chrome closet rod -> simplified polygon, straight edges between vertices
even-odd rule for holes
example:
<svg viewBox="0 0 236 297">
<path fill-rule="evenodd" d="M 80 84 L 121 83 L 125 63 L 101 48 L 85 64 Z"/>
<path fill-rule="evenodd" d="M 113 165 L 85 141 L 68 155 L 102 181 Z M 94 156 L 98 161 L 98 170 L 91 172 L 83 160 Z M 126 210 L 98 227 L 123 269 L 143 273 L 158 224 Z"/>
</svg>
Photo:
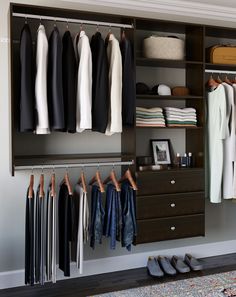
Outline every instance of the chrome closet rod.
<svg viewBox="0 0 236 297">
<path fill-rule="evenodd" d="M 85 20 L 77 19 L 66 18 L 47 16 L 43 16 L 30 14 L 14 13 L 13 12 L 13 17 L 19 17 L 27 19 L 29 18 L 43 20 L 57 21 L 62 22 L 75 23 L 84 24 L 88 24 L 100 26 L 114 27 L 123 28 L 133 28 L 133 24 L 131 25 L 127 24 L 115 23 L 104 22 L 96 21 Z"/>
<path fill-rule="evenodd" d="M 134 163 L 133 159 L 132 161 L 124 161 L 106 162 L 102 162 L 92 163 L 94 162 L 88 163 L 82 163 L 64 164 L 58 164 L 52 165 L 54 164 L 39 165 L 27 166 L 15 166 L 15 170 L 17 171 L 24 170 L 45 169 L 59 169 L 59 168 L 63 169 L 73 168 L 77 168 L 82 167 L 80 168 L 89 167 L 93 167 L 112 166 L 133 165 Z"/>
<path fill-rule="evenodd" d="M 214 70 L 206 69 L 205 72 L 208 73 L 214 73 L 221 74 L 219 73 L 226 74 L 236 74 L 236 71 L 232 71 L 222 70 Z"/>
</svg>

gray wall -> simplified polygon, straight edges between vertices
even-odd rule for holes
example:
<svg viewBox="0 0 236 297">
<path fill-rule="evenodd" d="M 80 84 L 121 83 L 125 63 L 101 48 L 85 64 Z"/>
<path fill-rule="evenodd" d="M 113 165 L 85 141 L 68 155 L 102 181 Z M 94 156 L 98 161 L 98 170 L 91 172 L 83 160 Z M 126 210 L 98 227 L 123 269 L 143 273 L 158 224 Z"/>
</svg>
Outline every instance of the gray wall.
<svg viewBox="0 0 236 297">
<path fill-rule="evenodd" d="M 11 270 L 22 269 L 24 266 L 24 225 L 25 203 L 25 193 L 28 183 L 29 173 L 17 173 L 15 177 L 11 177 L 9 171 L 10 149 L 10 94 L 9 89 L 10 85 L 9 75 L 9 44 L 5 43 L 0 43 L 0 114 L 0 133 L 1 137 L 0 162 L 0 264 L 0 272 Z M 146 251 L 177 247 L 212 242 L 230 240 L 235 238 L 236 221 L 235 217 L 236 209 L 236 204 L 229 202 L 225 202 L 219 205 L 213 205 L 207 202 L 206 209 L 206 238 L 200 238 L 188 239 L 141 245 L 133 248 L 133 253 L 140 253 Z M 64 1 L 47 0 L 27 1 L 15 1 L 13 2 L 40 5 L 45 5 L 86 10 L 112 12 L 115 10 L 111 8 L 82 5 L 75 2 L 71 3 Z M 89 247 L 85 249 L 85 257 L 88 259 L 127 254 L 126 250 L 119 248 L 115 251 L 110 251 L 108 245 L 106 244 L 93 251 Z M 0 38 L 4 37 L 8 37 L 9 25 L 9 0 L 1 0 L 0 5 Z M 96 135 L 96 141 L 99 136 L 99 146 L 96 149 L 100 151 L 116 151 L 120 144 L 120 136 L 114 136 L 113 139 L 103 137 Z M 91 132 L 86 133 L 78 140 L 85 151 L 87 147 L 92 151 L 91 146 Z M 79 172 L 75 170 L 71 170 L 70 174 L 73 182 L 76 181 Z M 21 153 L 27 153 L 27 149 L 21 139 L 17 141 L 22 142 Z M 117 13 L 121 13 L 132 14 L 132 12 L 120 9 L 116 9 Z M 155 17 L 171 19 L 174 17 L 160 15 L 156 14 Z M 57 173 L 58 181 L 62 178 L 63 170 Z M 89 170 L 86 172 L 87 178 L 91 175 L 93 171 Z M 176 16 L 175 19 L 184 19 Z M 68 136 L 69 143 L 71 143 L 70 137 Z M 49 150 L 51 145 L 45 149 Z M 107 172 L 103 172 L 104 177 Z"/>
</svg>

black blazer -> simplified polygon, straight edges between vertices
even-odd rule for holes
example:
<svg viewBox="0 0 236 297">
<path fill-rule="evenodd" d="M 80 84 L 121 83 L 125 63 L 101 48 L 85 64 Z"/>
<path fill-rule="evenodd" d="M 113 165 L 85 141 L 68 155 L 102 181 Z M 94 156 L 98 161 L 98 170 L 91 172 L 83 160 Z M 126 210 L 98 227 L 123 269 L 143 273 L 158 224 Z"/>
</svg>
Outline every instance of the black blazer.
<svg viewBox="0 0 236 297">
<path fill-rule="evenodd" d="M 134 67 L 133 52 L 131 42 L 127 38 L 123 38 L 120 43 L 120 46 L 122 58 L 123 73 L 122 78 L 122 117 L 123 125 L 133 125 L 134 121 L 135 103 L 135 76 Z"/>
<path fill-rule="evenodd" d="M 92 89 L 92 130 L 97 132 L 105 133 L 108 121 L 109 98 L 108 95 L 108 65 L 106 52 L 104 42 L 100 32 L 96 32 L 96 34 L 92 36 L 91 42 L 92 62 L 92 78 L 93 82 Z"/>
<path fill-rule="evenodd" d="M 62 83 L 63 85 L 62 74 L 62 41 L 57 27 L 55 27 L 50 36 L 49 40 L 48 63 L 48 86 L 47 84 L 48 92 L 48 104 L 50 125 L 52 130 L 58 131 L 62 131 L 65 129 L 64 108 L 63 94 L 63 90 Z"/>
<path fill-rule="evenodd" d="M 34 83 L 34 74 L 33 53 L 33 49 L 31 32 L 28 24 L 25 24 L 22 30 L 20 40 L 20 65 L 21 69 L 20 88 L 20 100 L 19 104 L 20 112 L 19 130 L 22 132 L 33 131 L 35 130 L 35 106 Z"/>
<path fill-rule="evenodd" d="M 70 32 L 66 31 L 63 36 L 62 41 L 63 47 L 62 58 L 63 80 L 63 85 L 64 107 L 65 127 L 65 131 L 72 133 L 76 133 L 76 80 L 77 76 L 76 74 L 77 70 L 76 59 L 72 39 Z"/>
</svg>

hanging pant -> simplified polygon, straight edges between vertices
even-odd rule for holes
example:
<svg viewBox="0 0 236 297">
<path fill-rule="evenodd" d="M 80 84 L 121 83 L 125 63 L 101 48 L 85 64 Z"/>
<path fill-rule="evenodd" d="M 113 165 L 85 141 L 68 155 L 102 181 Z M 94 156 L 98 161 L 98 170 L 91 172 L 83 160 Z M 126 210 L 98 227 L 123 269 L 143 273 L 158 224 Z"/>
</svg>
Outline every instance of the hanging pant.
<svg viewBox="0 0 236 297">
<path fill-rule="evenodd" d="M 51 196 L 51 187 L 50 185 L 48 189 L 47 200 L 46 221 L 46 270 L 47 280 L 49 281 L 51 280 L 54 284 L 56 281 L 56 246 L 57 248 L 56 241 L 56 197 Z"/>
<path fill-rule="evenodd" d="M 123 184 L 122 182 L 121 196 L 122 210 L 123 216 L 123 220 L 122 241 L 122 246 L 127 248 L 127 250 L 131 251 L 131 246 L 134 241 L 137 234 L 136 216 L 135 205 L 136 207 L 135 196 L 135 192 L 130 186 L 129 182 L 124 182 Z"/>
<path fill-rule="evenodd" d="M 29 199 L 28 194 L 29 190 L 28 188 L 26 199 L 26 206 L 25 227 L 25 284 L 35 285 L 34 284 L 34 191 L 33 193 L 33 197 Z"/>
<path fill-rule="evenodd" d="M 90 235 L 90 245 L 94 250 L 95 246 L 95 242 L 101 244 L 102 242 L 103 229 L 104 221 L 104 216 L 105 214 L 104 209 L 102 203 L 102 193 L 101 193 L 99 188 L 96 184 L 92 186 L 91 205 L 91 214 Z"/>
<path fill-rule="evenodd" d="M 64 276 L 70 276 L 70 243 L 72 240 L 72 195 L 69 194 L 67 186 L 63 183 L 60 188 L 59 195 L 58 208 L 59 230 L 59 268 L 64 272 Z"/>
<path fill-rule="evenodd" d="M 38 283 L 39 281 L 42 286 L 44 283 L 44 250 L 45 238 L 44 221 L 45 217 L 44 208 L 44 197 L 40 197 L 39 194 L 39 188 L 38 186 L 36 197 L 35 221 L 35 282 Z"/>
</svg>

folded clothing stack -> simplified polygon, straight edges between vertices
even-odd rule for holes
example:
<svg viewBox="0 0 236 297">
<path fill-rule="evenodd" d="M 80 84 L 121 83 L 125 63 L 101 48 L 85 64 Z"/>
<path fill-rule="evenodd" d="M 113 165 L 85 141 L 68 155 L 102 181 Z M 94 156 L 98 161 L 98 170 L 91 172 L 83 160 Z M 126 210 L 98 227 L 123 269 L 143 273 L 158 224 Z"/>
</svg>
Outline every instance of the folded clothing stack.
<svg viewBox="0 0 236 297">
<path fill-rule="evenodd" d="M 167 127 L 180 127 L 197 126 L 197 120 L 196 109 L 192 108 L 182 108 L 166 107 L 165 110 L 166 121 Z"/>
<path fill-rule="evenodd" d="M 151 108 L 136 107 L 136 126 L 139 127 L 165 127 L 165 121 L 163 113 L 163 109 L 159 107 Z"/>
</svg>

